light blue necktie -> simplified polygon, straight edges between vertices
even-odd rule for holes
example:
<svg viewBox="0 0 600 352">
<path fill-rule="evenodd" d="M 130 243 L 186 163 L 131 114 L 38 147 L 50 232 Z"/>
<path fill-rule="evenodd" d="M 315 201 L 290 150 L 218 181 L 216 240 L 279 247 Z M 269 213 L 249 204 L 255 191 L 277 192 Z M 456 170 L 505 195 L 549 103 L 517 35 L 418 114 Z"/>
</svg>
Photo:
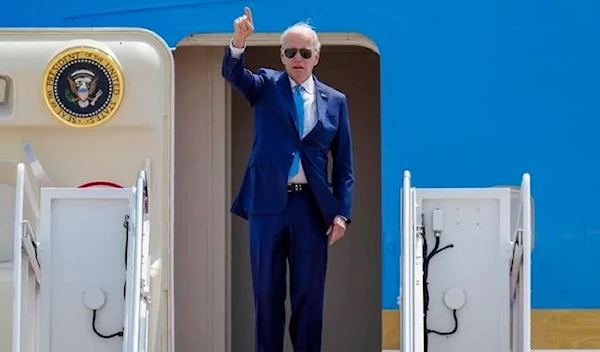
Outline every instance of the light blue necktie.
<svg viewBox="0 0 600 352">
<path fill-rule="evenodd" d="M 302 95 L 302 86 L 298 85 L 294 87 L 294 99 L 297 115 L 297 119 L 296 123 L 300 138 L 302 139 L 304 126 L 304 101 Z M 290 170 L 289 174 L 289 178 L 291 178 L 297 174 L 299 170 L 300 156 L 299 152 L 295 152 L 293 161 Z"/>
</svg>

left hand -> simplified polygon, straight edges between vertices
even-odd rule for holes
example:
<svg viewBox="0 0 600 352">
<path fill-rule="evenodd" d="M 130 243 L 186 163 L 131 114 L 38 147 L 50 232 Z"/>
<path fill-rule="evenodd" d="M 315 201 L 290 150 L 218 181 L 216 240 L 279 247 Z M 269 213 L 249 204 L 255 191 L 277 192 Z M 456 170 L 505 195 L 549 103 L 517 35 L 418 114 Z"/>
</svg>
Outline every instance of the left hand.
<svg viewBox="0 0 600 352">
<path fill-rule="evenodd" d="M 326 234 L 329 238 L 329 246 L 331 246 L 343 237 L 345 233 L 346 228 L 346 224 L 344 220 L 336 215 L 333 222 L 330 226 Z"/>
</svg>

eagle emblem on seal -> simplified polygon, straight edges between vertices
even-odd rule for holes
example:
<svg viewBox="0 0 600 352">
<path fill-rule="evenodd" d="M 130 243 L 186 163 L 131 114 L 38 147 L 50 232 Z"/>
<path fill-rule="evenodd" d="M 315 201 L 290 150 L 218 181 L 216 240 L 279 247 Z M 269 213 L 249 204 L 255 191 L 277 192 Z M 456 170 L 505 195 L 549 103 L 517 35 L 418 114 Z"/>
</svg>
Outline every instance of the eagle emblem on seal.
<svg viewBox="0 0 600 352">
<path fill-rule="evenodd" d="M 67 78 L 69 84 L 69 88 L 66 93 L 67 100 L 73 103 L 77 103 L 81 108 L 85 108 L 91 105 L 93 107 L 96 103 L 103 93 L 101 89 L 97 90 L 98 84 L 98 77 L 93 72 L 83 69 L 74 72 L 69 76 Z"/>
</svg>

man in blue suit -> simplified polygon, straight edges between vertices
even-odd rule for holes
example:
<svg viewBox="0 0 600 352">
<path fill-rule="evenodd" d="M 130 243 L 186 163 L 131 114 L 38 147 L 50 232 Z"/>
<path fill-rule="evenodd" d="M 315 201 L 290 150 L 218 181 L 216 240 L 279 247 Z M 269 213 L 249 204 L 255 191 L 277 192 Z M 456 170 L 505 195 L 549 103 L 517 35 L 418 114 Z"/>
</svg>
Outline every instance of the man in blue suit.
<svg viewBox="0 0 600 352">
<path fill-rule="evenodd" d="M 254 28 L 251 10 L 246 7 L 245 14 L 234 21 L 234 36 L 225 52 L 221 74 L 252 106 L 254 113 L 254 141 L 248 165 L 239 191 L 233 203 L 231 212 L 249 221 L 251 267 L 255 309 L 255 352 L 282 352 L 284 339 L 286 284 L 286 259 L 290 268 L 291 317 L 289 330 L 294 352 L 321 352 L 321 345 L 323 306 L 328 247 L 343 237 L 346 227 L 350 223 L 354 178 L 350 125 L 346 95 L 320 82 L 312 73 L 319 60 L 321 44 L 315 31 L 309 26 L 301 23 L 288 28 L 281 36 L 281 57 L 285 72 L 262 68 L 255 74 L 245 67 L 244 53 L 246 42 Z M 328 153 L 332 154 L 333 164 L 331 185 L 328 181 Z"/>
</svg>

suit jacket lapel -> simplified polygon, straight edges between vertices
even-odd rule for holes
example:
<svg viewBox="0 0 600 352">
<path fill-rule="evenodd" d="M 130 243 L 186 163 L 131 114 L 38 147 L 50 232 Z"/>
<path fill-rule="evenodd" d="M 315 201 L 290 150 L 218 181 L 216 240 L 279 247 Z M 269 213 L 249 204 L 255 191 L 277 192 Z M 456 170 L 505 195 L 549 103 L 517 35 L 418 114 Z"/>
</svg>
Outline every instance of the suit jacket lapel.
<svg viewBox="0 0 600 352">
<path fill-rule="evenodd" d="M 314 77 L 316 89 L 315 96 L 317 107 L 318 121 L 323 121 L 326 117 L 326 112 L 328 97 L 327 93 L 323 84 Z"/>
<path fill-rule="evenodd" d="M 328 95 L 326 90 L 324 84 L 320 82 L 317 78 L 313 76 L 315 83 L 315 99 L 317 111 L 317 122 L 315 126 L 309 133 L 305 138 L 309 137 L 310 135 L 318 129 L 323 122 L 326 117 L 326 112 L 328 100 Z"/>
<path fill-rule="evenodd" d="M 283 73 L 280 77 L 277 84 L 279 92 L 283 101 L 284 109 L 288 112 L 287 119 L 298 136 L 298 131 L 296 122 L 297 120 L 297 114 L 291 87 L 287 73 Z"/>
</svg>

